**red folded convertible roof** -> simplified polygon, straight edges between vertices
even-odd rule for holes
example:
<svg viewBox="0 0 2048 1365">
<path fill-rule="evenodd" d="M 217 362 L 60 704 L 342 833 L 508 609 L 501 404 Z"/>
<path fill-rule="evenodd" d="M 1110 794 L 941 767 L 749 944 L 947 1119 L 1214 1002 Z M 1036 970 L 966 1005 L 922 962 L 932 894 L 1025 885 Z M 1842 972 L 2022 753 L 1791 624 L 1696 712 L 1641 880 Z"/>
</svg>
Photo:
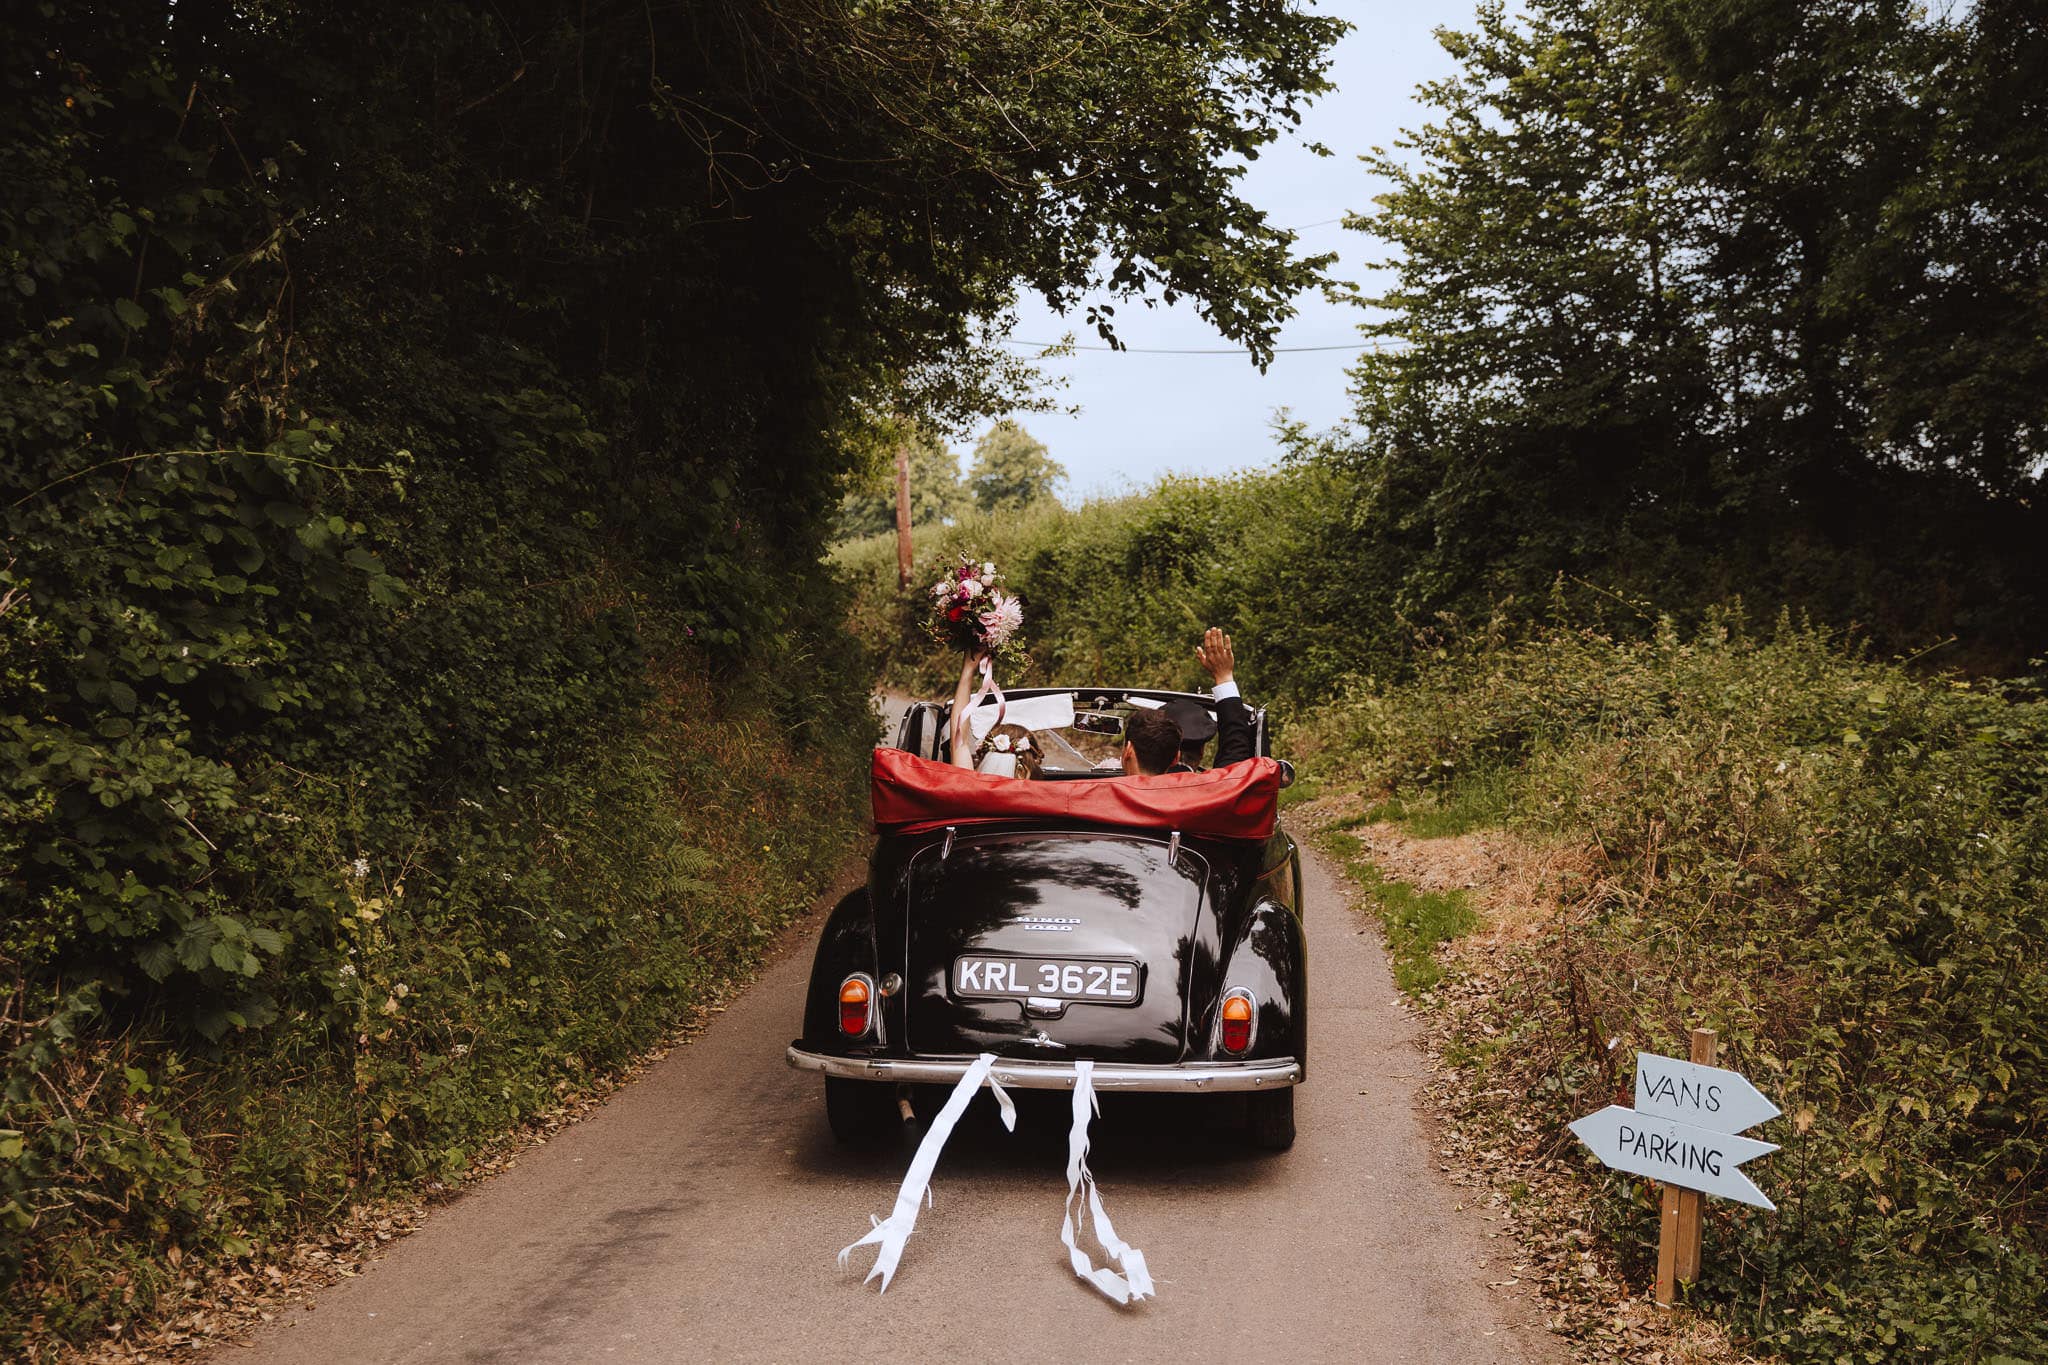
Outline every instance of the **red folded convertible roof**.
<svg viewBox="0 0 2048 1365">
<path fill-rule="evenodd" d="M 1060 780 L 1030 780 L 988 775 L 917 757 L 900 749 L 876 749 L 872 769 L 873 814 L 878 830 L 893 833 L 919 832 L 951 825 L 1042 819 L 1182 832 L 1189 835 L 1241 839 L 1266 839 L 1275 827 L 1280 765 L 1271 758 L 1254 758 L 1209 771 L 1142 777 L 1112 777 Z"/>
</svg>

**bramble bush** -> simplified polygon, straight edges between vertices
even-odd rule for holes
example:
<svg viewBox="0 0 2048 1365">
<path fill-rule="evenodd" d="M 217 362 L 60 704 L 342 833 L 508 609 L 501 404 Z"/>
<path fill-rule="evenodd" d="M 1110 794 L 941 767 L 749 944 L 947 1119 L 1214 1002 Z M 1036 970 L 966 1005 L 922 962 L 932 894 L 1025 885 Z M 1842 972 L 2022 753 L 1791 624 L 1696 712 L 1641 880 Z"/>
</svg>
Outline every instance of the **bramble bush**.
<svg viewBox="0 0 2048 1365">
<path fill-rule="evenodd" d="M 1637 641 L 1567 624 L 1450 639 L 1411 682 L 1350 697 L 1305 728 L 1316 768 L 1421 808 L 1459 803 L 1464 788 L 1504 791 L 1510 823 L 1589 845 L 1596 870 L 1523 957 L 1492 1020 L 1500 1031 L 1468 1049 L 1494 1086 L 1517 1085 L 1549 1131 L 1626 1093 L 1626 1060 L 1638 1049 L 1683 1056 L 1688 1027 L 1715 1027 L 1725 1063 L 1752 1076 L 1786 1111 L 1759 1133 L 1784 1147 L 1754 1170 L 1780 1207 L 1774 1215 L 1712 1200 L 1707 1267 L 1694 1301 L 1717 1306 L 1748 1340 L 1795 1360 L 2023 1360 L 2048 1354 L 2040 1308 L 2048 1274 L 2042 1170 L 2048 1130 L 2048 856 L 2048 705 L 2033 685 L 1930 676 L 1865 657 L 1824 632 L 1785 621 L 1759 639 L 1732 612 L 1687 636 L 1666 625 Z M 1649 1274 L 1655 1228 L 1633 1179 L 1589 1168 L 1606 1243 L 1627 1248 L 1632 1272 Z"/>
</svg>

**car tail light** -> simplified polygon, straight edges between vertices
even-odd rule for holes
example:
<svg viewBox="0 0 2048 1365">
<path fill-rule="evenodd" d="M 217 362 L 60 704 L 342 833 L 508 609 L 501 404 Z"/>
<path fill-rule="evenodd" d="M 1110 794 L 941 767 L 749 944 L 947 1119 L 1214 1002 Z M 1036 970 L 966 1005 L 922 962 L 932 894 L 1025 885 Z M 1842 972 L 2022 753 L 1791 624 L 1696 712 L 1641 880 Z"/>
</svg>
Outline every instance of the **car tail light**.
<svg viewBox="0 0 2048 1365">
<path fill-rule="evenodd" d="M 844 980 L 839 991 L 839 1016 L 842 1033 L 850 1037 L 856 1037 L 866 1034 L 870 1028 L 873 991 L 869 978 L 863 974 L 852 974 Z"/>
<path fill-rule="evenodd" d="M 1242 1054 L 1250 1048 L 1255 1030 L 1256 1005 L 1252 994 L 1240 986 L 1228 992 L 1223 1000 L 1221 1010 L 1221 1046 L 1227 1053 Z"/>
</svg>

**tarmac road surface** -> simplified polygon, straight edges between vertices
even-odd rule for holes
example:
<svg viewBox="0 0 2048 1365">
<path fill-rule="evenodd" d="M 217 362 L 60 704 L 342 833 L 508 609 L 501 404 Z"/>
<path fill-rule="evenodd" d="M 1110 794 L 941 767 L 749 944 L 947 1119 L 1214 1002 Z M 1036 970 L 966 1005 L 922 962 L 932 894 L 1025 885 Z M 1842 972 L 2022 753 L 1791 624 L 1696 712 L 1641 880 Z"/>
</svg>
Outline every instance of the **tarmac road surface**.
<svg viewBox="0 0 2048 1365">
<path fill-rule="evenodd" d="M 1147 1255 L 1158 1297 L 1120 1309 L 1073 1276 L 1060 1241 L 1068 1095 L 1021 1092 L 1019 1132 L 1005 1133 L 983 1093 L 947 1147 L 895 1280 L 885 1296 L 862 1282 L 874 1250 L 861 1248 L 841 1270 L 834 1256 L 889 1210 L 922 1123 L 896 1148 L 861 1154 L 838 1148 L 825 1127 L 819 1077 L 785 1067 L 822 910 L 791 936 L 782 953 L 698 1040 L 677 1050 L 594 1114 L 439 1211 L 357 1278 L 324 1291 L 215 1361 L 260 1362 L 850 1361 L 1185 1361 L 1548 1362 L 1566 1358 L 1521 1287 L 1488 1288 L 1512 1277 L 1513 1252 L 1441 1177 L 1414 1099 L 1424 1068 L 1379 943 L 1328 867 L 1303 851 L 1312 974 L 1310 1079 L 1297 1095 L 1298 1143 L 1285 1155 L 1252 1154 L 1219 1116 L 1224 1097 L 1105 1096 L 1090 1161 L 1117 1232 Z"/>
</svg>

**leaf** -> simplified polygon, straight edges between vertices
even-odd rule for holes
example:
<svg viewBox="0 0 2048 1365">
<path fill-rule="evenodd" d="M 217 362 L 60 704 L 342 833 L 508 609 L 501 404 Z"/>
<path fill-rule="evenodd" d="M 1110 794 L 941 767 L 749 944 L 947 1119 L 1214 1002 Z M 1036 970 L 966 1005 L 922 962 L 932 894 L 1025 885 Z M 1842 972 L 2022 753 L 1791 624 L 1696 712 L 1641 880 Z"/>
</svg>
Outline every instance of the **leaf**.
<svg viewBox="0 0 2048 1365">
<path fill-rule="evenodd" d="M 132 300 L 123 298 L 116 300 L 113 306 L 116 316 L 128 330 L 139 331 L 147 325 L 148 313 Z"/>
<path fill-rule="evenodd" d="M 177 965 L 178 957 L 169 943 L 160 940 L 145 944 L 136 951 L 136 959 L 139 966 L 153 981 L 164 981 Z"/>
</svg>

